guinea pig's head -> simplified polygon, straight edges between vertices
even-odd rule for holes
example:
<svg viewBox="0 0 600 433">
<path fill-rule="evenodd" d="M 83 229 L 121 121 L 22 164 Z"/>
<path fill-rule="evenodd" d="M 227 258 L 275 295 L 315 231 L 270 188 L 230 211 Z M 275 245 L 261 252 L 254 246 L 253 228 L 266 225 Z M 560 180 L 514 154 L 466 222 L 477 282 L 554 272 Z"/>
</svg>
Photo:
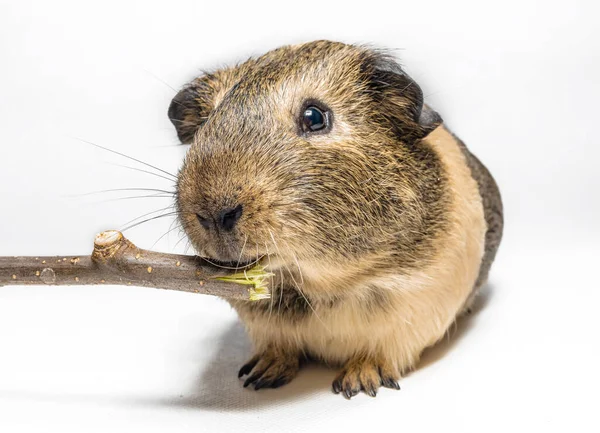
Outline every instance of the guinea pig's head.
<svg viewBox="0 0 600 433">
<path fill-rule="evenodd" d="M 177 94 L 168 111 L 181 141 L 191 145 L 179 174 L 177 186 L 177 206 L 182 225 L 198 254 L 220 265 L 243 265 L 262 258 L 273 267 L 320 269 L 391 254 L 396 241 L 419 217 L 419 179 L 427 158 L 415 150 L 415 144 L 441 123 L 437 114 L 424 106 L 421 88 L 387 54 L 367 48 L 326 41 L 281 48 L 232 68 L 219 70 L 196 78 Z"/>
</svg>

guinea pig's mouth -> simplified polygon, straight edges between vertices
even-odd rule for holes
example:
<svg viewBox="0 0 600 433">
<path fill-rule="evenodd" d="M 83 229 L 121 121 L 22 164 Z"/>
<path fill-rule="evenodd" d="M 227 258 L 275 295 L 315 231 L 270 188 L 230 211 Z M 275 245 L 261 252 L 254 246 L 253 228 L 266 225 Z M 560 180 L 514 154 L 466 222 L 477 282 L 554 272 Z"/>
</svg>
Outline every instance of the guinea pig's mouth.
<svg viewBox="0 0 600 433">
<path fill-rule="evenodd" d="M 263 255 L 248 260 L 242 261 L 224 261 L 218 260 L 213 258 L 200 256 L 201 259 L 214 266 L 221 268 L 237 270 L 248 268 L 253 266 L 259 263 L 265 256 Z"/>
</svg>

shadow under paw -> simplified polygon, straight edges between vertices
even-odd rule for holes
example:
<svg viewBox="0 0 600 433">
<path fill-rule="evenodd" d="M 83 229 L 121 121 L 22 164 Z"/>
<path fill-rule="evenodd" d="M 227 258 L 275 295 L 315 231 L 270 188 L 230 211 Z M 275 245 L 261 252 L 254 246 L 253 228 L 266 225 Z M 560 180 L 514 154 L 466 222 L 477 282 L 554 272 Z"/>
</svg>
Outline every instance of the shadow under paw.
<svg viewBox="0 0 600 433">
<path fill-rule="evenodd" d="M 268 406 L 285 401 L 292 401 L 304 398 L 305 395 L 320 393 L 325 394 L 329 392 L 327 385 L 331 380 L 333 373 L 330 369 L 320 365 L 312 363 L 302 367 L 298 373 L 298 379 L 276 390 L 272 389 L 264 389 L 260 392 L 254 392 L 244 387 L 237 374 L 239 369 L 240 361 L 244 360 L 252 351 L 250 342 L 241 323 L 235 322 L 219 339 L 219 347 L 191 387 L 182 397 L 162 402 L 164 404 L 221 411 L 244 411 Z M 261 384 L 259 388 L 267 388 L 267 384 Z M 287 370 L 288 377 L 292 370 Z"/>
</svg>

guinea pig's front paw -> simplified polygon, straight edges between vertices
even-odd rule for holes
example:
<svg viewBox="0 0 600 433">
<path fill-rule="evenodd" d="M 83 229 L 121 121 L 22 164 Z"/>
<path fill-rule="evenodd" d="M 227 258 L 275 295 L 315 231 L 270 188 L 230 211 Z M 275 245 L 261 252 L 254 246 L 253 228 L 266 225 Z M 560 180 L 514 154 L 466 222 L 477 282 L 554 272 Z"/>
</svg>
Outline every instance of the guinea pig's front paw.
<svg viewBox="0 0 600 433">
<path fill-rule="evenodd" d="M 361 390 L 370 396 L 375 397 L 380 386 L 397 390 L 401 389 L 396 379 L 400 376 L 389 368 L 379 365 L 375 362 L 369 360 L 359 359 L 354 359 L 346 363 L 343 370 L 332 383 L 332 391 L 337 394 L 342 393 L 345 398 L 349 399 L 358 394 Z"/>
<path fill-rule="evenodd" d="M 267 350 L 254 356 L 239 370 L 238 377 L 240 378 L 245 375 L 249 375 L 242 386 L 247 387 L 252 384 L 255 390 L 263 388 L 277 388 L 288 383 L 295 377 L 299 370 L 299 357 L 297 354 L 285 353 Z"/>
</svg>

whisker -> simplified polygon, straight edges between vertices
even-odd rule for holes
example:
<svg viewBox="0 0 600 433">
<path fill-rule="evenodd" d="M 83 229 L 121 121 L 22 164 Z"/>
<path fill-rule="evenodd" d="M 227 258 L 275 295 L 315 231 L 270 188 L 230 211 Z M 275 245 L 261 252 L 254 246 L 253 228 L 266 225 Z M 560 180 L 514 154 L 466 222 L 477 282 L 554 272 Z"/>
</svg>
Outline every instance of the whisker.
<svg viewBox="0 0 600 433">
<path fill-rule="evenodd" d="M 153 214 L 165 211 L 174 207 L 174 204 L 171 205 L 161 209 L 150 212 L 147 213 L 137 217 L 129 221 L 128 221 L 120 226 L 122 227 L 126 226 L 140 219 Z"/>
<path fill-rule="evenodd" d="M 300 278 L 302 286 L 304 283 L 302 271 L 296 254 L 289 248 L 289 246 L 286 241 L 282 239 L 286 245 L 286 246 L 288 249 L 292 254 L 292 256 L 296 264 Z"/>
<path fill-rule="evenodd" d="M 189 249 L 192 245 L 191 246 L 191 242 L 188 238 L 187 244 L 184 250 L 184 254 L 188 254 L 187 253 Z"/>
<path fill-rule="evenodd" d="M 178 224 L 177 227 L 181 230 L 183 231 L 183 226 L 181 221 L 179 218 L 175 218 L 171 223 L 168 228 L 169 232 L 169 234 L 172 230 L 173 225 L 177 223 Z M 174 248 L 176 247 L 178 243 L 183 239 L 181 237 L 177 243 L 176 243 Z M 184 238 L 185 236 L 185 231 L 184 233 Z M 177 212 L 178 214 L 179 217 L 179 212 Z"/>
<path fill-rule="evenodd" d="M 151 251 L 159 241 L 167 235 L 173 231 L 181 228 L 181 225 L 177 225 L 177 226 L 168 229 L 167 232 L 166 232 L 155 241 L 150 248 Z"/>
<path fill-rule="evenodd" d="M 236 270 L 240 269 L 238 267 L 226 266 L 215 263 L 204 257 L 202 257 L 203 260 L 209 263 L 214 266 L 223 269 Z M 264 257 L 262 256 L 261 256 L 246 265 L 245 268 L 248 268 L 257 263 Z"/>
<path fill-rule="evenodd" d="M 153 198 L 171 198 L 172 200 L 173 196 L 172 195 L 158 194 L 153 194 L 151 195 L 146 195 L 134 196 L 122 197 L 118 198 L 99 201 L 98 203 L 105 203 L 117 201 L 128 200 L 132 199 Z"/>
<path fill-rule="evenodd" d="M 185 232 L 184 235 L 178 240 L 174 246 L 174 250 L 176 248 L 178 244 L 182 242 L 187 236 L 187 235 Z"/>
<path fill-rule="evenodd" d="M 269 324 L 272 314 L 272 313 L 274 298 L 273 296 L 270 297 L 269 314 L 267 322 L 267 326 Z M 269 263 L 269 268 L 272 269 L 271 258 L 271 256 L 269 252 L 267 242 L 265 242 L 265 248 L 267 256 Z M 256 243 L 257 252 L 258 250 L 258 243 Z M 271 283 L 272 285 L 273 278 L 271 278 Z"/>
<path fill-rule="evenodd" d="M 172 86 L 162 79 L 150 71 L 145 69 L 143 69 L 144 71 L 145 72 L 172 90 L 173 90 L 173 92 L 177 93 L 177 90 Z"/>
<path fill-rule="evenodd" d="M 173 191 L 166 190 L 149 188 L 119 188 L 115 189 L 110 189 L 95 191 L 87 193 L 70 195 L 65 197 L 80 197 L 94 195 L 104 193 L 112 192 L 131 191 L 139 191 L 156 192 L 174 195 L 177 194 Z"/>
<path fill-rule="evenodd" d="M 123 168 L 131 169 L 132 170 L 145 173 L 150 174 L 157 177 L 168 180 L 168 181 L 173 182 L 173 179 L 169 178 L 153 172 L 134 167 L 113 163 L 107 163 L 107 164 Z"/>
<path fill-rule="evenodd" d="M 246 245 L 248 237 L 246 233 L 245 235 L 245 240 L 239 256 L 236 266 L 236 271 L 239 267 L 239 265 L 241 261 L 241 258 L 243 254 L 244 249 Z"/>
<path fill-rule="evenodd" d="M 270 229 L 268 229 L 272 240 L 275 247 L 280 257 L 282 257 L 282 256 L 276 241 L 272 232 Z M 293 274 L 290 270 L 286 263 L 286 268 L 290 274 L 292 280 L 297 287 L 298 285 L 298 284 L 295 280 Z"/>
<path fill-rule="evenodd" d="M 119 231 L 124 232 L 126 232 L 125 231 L 138 226 L 147 222 L 166 217 L 170 216 L 175 215 L 178 213 L 176 212 L 170 212 L 170 213 L 158 215 L 135 223 L 128 226 Z"/>
<path fill-rule="evenodd" d="M 284 279 L 283 267 L 280 267 L 279 272 L 280 270 L 280 277 L 281 281 L 279 293 L 278 313 L 279 314 L 281 313 L 281 309 L 283 297 L 283 291 L 285 286 Z"/>
<path fill-rule="evenodd" d="M 179 148 L 192 145 L 189 143 L 177 143 L 179 144 L 165 145 L 155 146 L 151 146 L 149 147 L 154 149 L 157 148 L 166 148 L 179 147 Z M 166 127 L 165 129 L 167 129 Z M 169 129 L 170 131 L 170 128 Z"/>
<path fill-rule="evenodd" d="M 288 272 L 292 280 L 295 284 L 296 288 L 316 317 L 327 330 L 329 330 L 328 326 L 324 323 L 310 302 L 301 289 L 300 285 L 295 281 L 293 274 L 290 269 L 287 265 L 285 265 Z M 268 229 L 272 240 L 280 256 L 281 254 L 279 248 L 271 230 Z"/>
<path fill-rule="evenodd" d="M 105 147 L 97 144 L 77 137 L 72 137 L 78 140 L 96 147 L 109 152 L 126 158 L 144 165 L 148 167 L 152 168 L 167 175 L 172 177 L 173 179 L 177 179 L 177 177 L 171 173 L 165 170 L 159 168 L 150 164 L 133 157 L 126 155 L 122 153 Z"/>
</svg>

